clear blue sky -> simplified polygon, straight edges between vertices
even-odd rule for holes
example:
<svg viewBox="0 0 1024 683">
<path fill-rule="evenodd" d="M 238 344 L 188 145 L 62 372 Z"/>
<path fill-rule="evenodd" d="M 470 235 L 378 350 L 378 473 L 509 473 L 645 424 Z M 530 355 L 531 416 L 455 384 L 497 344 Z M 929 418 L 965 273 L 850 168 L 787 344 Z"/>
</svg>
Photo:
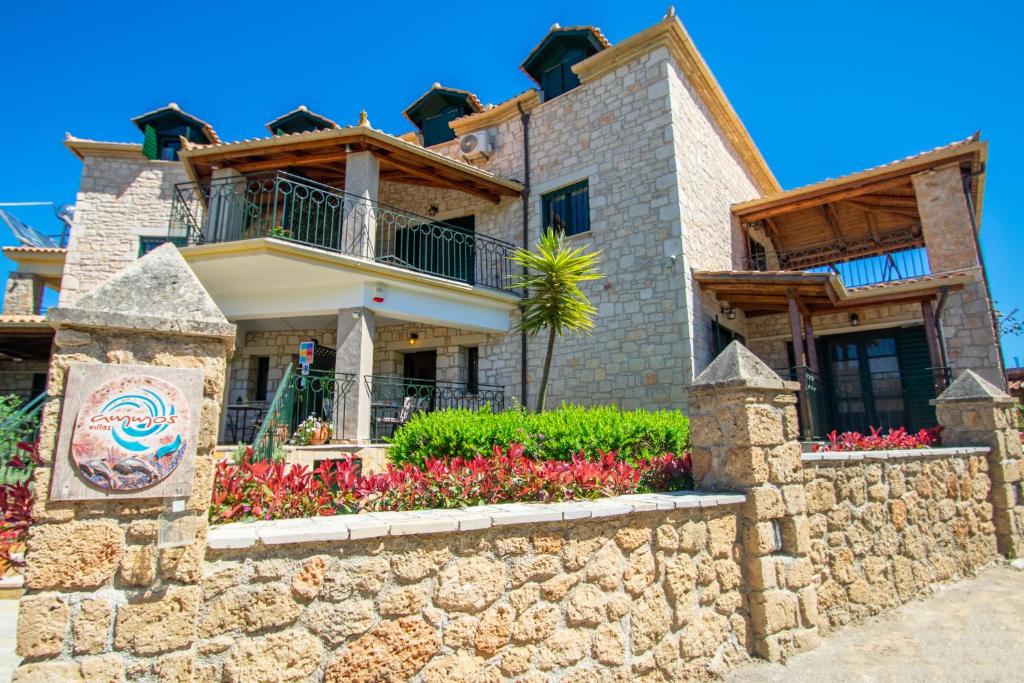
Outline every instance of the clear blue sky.
<svg viewBox="0 0 1024 683">
<path fill-rule="evenodd" d="M 517 67 L 551 24 L 597 24 L 614 43 L 660 20 L 668 1 L 524 2 L 515 5 L 454 1 L 436 3 L 338 2 L 295 5 L 250 0 L 174 6 L 165 2 L 13 2 L 0 10 L 5 30 L 0 41 L 0 201 L 75 201 L 81 163 L 61 143 L 65 132 L 100 140 L 135 141 L 140 137 L 129 118 L 172 101 L 213 124 L 223 139 L 265 135 L 264 122 L 302 103 L 342 124 L 353 124 L 364 107 L 374 126 L 396 134 L 410 129 L 400 112 L 435 81 L 476 92 L 484 102 L 499 102 L 531 85 Z M 1023 307 L 1021 213 L 1012 202 L 1024 186 L 1021 110 L 1024 103 L 1024 61 L 1020 49 L 1024 11 L 1019 3 L 907 0 L 900 2 L 705 2 L 680 2 L 677 11 L 785 189 L 872 166 L 963 138 L 979 128 L 991 143 L 981 237 L 999 308 Z M 19 211 L 22 219 L 49 233 L 60 227 L 48 209 Z M 1024 338 L 1004 339 L 1008 365 L 1024 353 Z"/>
</svg>

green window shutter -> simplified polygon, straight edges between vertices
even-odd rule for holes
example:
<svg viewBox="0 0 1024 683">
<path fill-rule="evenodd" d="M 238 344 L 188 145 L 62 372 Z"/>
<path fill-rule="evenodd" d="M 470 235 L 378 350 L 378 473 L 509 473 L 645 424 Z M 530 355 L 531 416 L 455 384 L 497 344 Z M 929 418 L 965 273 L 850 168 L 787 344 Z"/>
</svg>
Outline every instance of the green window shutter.
<svg viewBox="0 0 1024 683">
<path fill-rule="evenodd" d="M 145 127 L 144 138 L 142 153 L 147 159 L 154 160 L 158 158 L 158 143 L 156 130 L 152 126 L 147 124 Z"/>
<path fill-rule="evenodd" d="M 906 427 L 908 431 L 932 427 L 937 424 L 934 407 L 930 405 L 930 400 L 935 398 L 935 386 L 924 326 L 913 326 L 896 330 L 897 352 L 903 388 L 906 417 Z"/>
</svg>

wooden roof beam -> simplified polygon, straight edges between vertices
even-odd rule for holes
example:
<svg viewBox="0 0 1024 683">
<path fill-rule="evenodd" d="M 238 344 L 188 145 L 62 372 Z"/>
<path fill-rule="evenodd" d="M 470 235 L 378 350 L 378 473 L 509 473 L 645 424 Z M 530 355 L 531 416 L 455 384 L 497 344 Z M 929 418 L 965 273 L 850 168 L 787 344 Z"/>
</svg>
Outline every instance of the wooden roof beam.
<svg viewBox="0 0 1024 683">
<path fill-rule="evenodd" d="M 748 214 L 739 214 L 741 219 L 748 222 L 760 220 L 772 216 L 777 216 L 795 212 L 871 193 L 902 186 L 909 185 L 911 181 L 908 175 L 840 189 L 817 196 L 796 200 L 779 206 L 758 210 Z"/>
</svg>

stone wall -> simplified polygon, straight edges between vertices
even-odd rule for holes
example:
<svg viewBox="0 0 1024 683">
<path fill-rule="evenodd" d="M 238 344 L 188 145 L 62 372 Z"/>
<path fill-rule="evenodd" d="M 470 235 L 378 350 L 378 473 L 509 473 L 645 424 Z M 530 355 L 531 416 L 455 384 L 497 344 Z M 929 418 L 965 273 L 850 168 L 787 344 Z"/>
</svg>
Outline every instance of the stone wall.
<svg viewBox="0 0 1024 683">
<path fill-rule="evenodd" d="M 420 518 L 419 536 L 402 537 L 399 521 L 405 514 L 359 516 L 377 522 L 379 534 L 389 533 L 382 520 L 393 520 L 389 536 L 342 542 L 294 543 L 274 522 L 263 526 L 263 541 L 255 546 L 208 552 L 196 642 L 203 668 L 212 667 L 228 681 L 299 681 L 420 680 L 425 681 L 588 680 L 602 671 L 616 680 L 686 680 L 701 678 L 746 658 L 748 626 L 738 561 L 735 506 L 696 496 L 661 497 L 694 507 L 638 513 L 617 500 L 561 506 L 578 514 L 616 512 L 611 518 L 508 524 L 512 516 L 494 509 L 493 528 L 459 531 L 443 523 L 456 517 Z M 224 527 L 211 536 L 211 546 L 246 544 Z M 463 525 L 491 524 L 487 507 L 469 510 Z M 535 519 L 550 519 L 559 506 L 519 506 Z M 319 527 L 320 538 L 336 538 L 346 521 L 339 518 Z M 357 522 L 350 533 L 371 533 Z"/>
<path fill-rule="evenodd" d="M 829 630 L 886 611 L 931 590 L 934 584 L 967 577 L 993 561 L 997 550 L 986 452 L 982 449 L 964 449 L 950 453 L 944 449 L 930 452 L 829 454 L 805 454 L 803 472 L 810 536 L 810 564 L 805 568 L 816 587 L 820 629 Z"/>
<path fill-rule="evenodd" d="M 60 294 L 60 305 L 67 306 L 83 293 L 98 285 L 138 258 L 140 230 L 166 233 L 170 218 L 174 184 L 189 181 L 180 162 L 148 160 L 139 154 L 125 154 L 115 156 L 86 156 L 83 161 L 81 184 L 75 202 L 76 214 L 70 235 Z"/>
</svg>

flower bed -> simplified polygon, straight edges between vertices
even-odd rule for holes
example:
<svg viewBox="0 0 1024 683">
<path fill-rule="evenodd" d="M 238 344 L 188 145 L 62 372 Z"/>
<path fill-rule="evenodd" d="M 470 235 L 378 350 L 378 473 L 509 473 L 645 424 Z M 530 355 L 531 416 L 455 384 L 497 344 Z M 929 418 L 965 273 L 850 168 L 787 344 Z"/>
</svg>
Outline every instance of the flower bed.
<svg viewBox="0 0 1024 683">
<path fill-rule="evenodd" d="M 591 460 L 579 453 L 568 461 L 538 461 L 526 456 L 520 444 L 505 449 L 495 448 L 492 457 L 427 459 L 422 468 L 414 465 L 390 466 L 386 472 L 363 476 L 354 460 L 326 461 L 314 470 L 302 465 L 243 460 L 239 465 L 223 461 L 217 465 L 209 517 L 213 523 L 308 517 L 372 511 L 393 511 L 438 508 L 459 508 L 506 502 L 549 502 L 588 499 L 632 493 L 692 489 L 690 457 L 666 454 L 633 465 L 619 459 L 613 451 Z"/>
<path fill-rule="evenodd" d="M 815 444 L 813 452 L 879 451 L 884 450 L 902 450 L 926 448 L 938 445 L 941 441 L 942 426 L 937 426 L 929 429 L 922 429 L 915 433 L 909 433 L 903 427 L 892 429 L 885 433 L 878 429 L 872 427 L 870 435 L 865 435 L 858 432 L 847 432 L 839 433 L 833 430 L 829 435 L 829 444 Z"/>
<path fill-rule="evenodd" d="M 396 431 L 388 449 L 388 459 L 397 465 L 413 464 L 422 467 L 427 459 L 441 456 L 467 458 L 489 455 L 496 447 L 507 449 L 516 444 L 529 457 L 539 460 L 569 460 L 581 452 L 589 458 L 597 458 L 601 452 L 614 451 L 626 462 L 646 461 L 665 453 L 683 453 L 689 449 L 689 421 L 680 411 L 623 411 L 614 406 L 588 407 L 564 405 L 558 409 L 537 413 L 515 410 L 493 413 L 486 409 L 477 411 L 462 409 L 419 413 Z"/>
</svg>

